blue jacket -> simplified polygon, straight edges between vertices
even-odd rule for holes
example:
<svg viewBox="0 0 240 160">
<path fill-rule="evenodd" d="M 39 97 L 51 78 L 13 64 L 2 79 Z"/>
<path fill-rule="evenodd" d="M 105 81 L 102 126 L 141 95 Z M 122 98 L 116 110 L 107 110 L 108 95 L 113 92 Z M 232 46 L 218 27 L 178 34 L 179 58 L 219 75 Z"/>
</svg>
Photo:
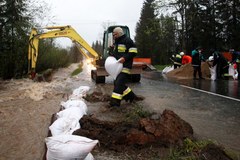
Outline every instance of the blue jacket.
<svg viewBox="0 0 240 160">
<path fill-rule="evenodd" d="M 195 50 L 193 50 L 192 53 L 192 65 L 195 66 L 201 66 L 201 62 L 204 61 L 205 61 L 203 54 L 199 53 L 199 51 Z"/>
</svg>

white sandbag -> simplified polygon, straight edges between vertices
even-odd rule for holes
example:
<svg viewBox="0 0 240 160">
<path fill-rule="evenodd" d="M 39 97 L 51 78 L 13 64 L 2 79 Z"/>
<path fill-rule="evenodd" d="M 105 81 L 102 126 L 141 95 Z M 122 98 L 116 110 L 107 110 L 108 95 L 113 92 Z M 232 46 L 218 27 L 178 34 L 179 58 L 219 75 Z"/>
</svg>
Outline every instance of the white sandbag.
<svg viewBox="0 0 240 160">
<path fill-rule="evenodd" d="M 87 107 L 86 103 L 82 100 L 78 99 L 69 99 L 68 101 L 64 102 L 62 100 L 61 105 L 61 107 L 62 105 L 64 109 L 66 109 L 72 107 L 78 107 L 82 108 L 83 111 L 86 115 L 87 113 Z"/>
<path fill-rule="evenodd" d="M 234 71 L 233 79 L 235 80 L 238 79 L 238 73 L 237 69 L 234 69 L 235 73 Z"/>
<path fill-rule="evenodd" d="M 90 153 L 89 153 L 84 160 L 95 160 L 92 154 Z"/>
<path fill-rule="evenodd" d="M 173 70 L 174 70 L 174 66 L 166 66 L 162 71 L 163 74 L 165 74 Z"/>
<path fill-rule="evenodd" d="M 211 76 L 211 80 L 216 80 L 216 69 L 217 65 L 216 65 L 212 67 L 209 67 L 210 72 Z"/>
<path fill-rule="evenodd" d="M 109 56 L 105 61 L 105 68 L 109 75 L 115 79 L 116 79 L 116 78 L 121 71 L 123 67 L 123 64 L 117 61 L 115 57 L 111 56 Z"/>
<path fill-rule="evenodd" d="M 232 76 L 234 80 L 236 80 L 238 76 L 238 74 L 237 69 L 234 69 L 234 65 L 229 65 L 228 74 Z"/>
<path fill-rule="evenodd" d="M 89 86 L 80 86 L 80 87 L 74 90 L 73 91 L 72 95 L 69 96 L 70 99 L 80 99 L 85 96 L 86 96 L 87 92 L 91 89 L 90 88 Z"/>
<path fill-rule="evenodd" d="M 61 118 L 57 118 L 59 119 L 55 120 L 51 126 L 49 126 L 49 128 L 51 132 L 52 136 L 55 136 L 63 134 L 71 134 L 76 130 L 80 128 L 80 125 L 79 120 L 75 119 L 71 119 L 63 117 Z"/>
<path fill-rule="evenodd" d="M 66 109 L 65 109 L 57 113 L 57 118 L 66 117 L 64 118 L 74 119 L 72 118 L 79 120 L 84 116 L 82 115 L 86 115 L 86 113 L 85 109 L 78 107 L 71 107 Z"/>
<path fill-rule="evenodd" d="M 233 65 L 229 65 L 228 72 L 229 75 L 233 76 L 235 72 L 234 69 Z"/>
<path fill-rule="evenodd" d="M 57 136 L 44 138 L 47 146 L 47 156 L 46 154 L 47 160 L 84 160 L 96 145 L 98 142 L 98 140 L 92 140 L 88 138 L 80 136 L 72 135 L 61 135 Z"/>
</svg>

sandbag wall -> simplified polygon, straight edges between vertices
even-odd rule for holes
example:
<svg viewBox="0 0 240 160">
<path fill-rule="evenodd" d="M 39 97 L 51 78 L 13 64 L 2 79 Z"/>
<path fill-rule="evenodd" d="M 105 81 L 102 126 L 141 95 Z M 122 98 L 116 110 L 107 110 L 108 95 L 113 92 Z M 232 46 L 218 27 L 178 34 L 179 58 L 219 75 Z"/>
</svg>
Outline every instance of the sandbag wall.
<svg viewBox="0 0 240 160">
<path fill-rule="evenodd" d="M 73 160 L 71 159 L 79 160 L 95 160 L 91 153 L 92 149 L 95 147 L 99 140 L 93 140 L 86 137 L 72 135 L 73 132 L 81 127 L 79 121 L 84 115 L 87 115 L 88 109 L 85 103 L 83 98 L 89 90 L 91 88 L 88 86 L 81 86 L 73 91 L 72 95 L 70 95 L 69 99 L 65 102 L 61 102 L 62 110 L 56 113 L 56 119 L 49 127 L 52 136 L 45 138 L 45 142 L 47 147 L 46 160 Z"/>
</svg>

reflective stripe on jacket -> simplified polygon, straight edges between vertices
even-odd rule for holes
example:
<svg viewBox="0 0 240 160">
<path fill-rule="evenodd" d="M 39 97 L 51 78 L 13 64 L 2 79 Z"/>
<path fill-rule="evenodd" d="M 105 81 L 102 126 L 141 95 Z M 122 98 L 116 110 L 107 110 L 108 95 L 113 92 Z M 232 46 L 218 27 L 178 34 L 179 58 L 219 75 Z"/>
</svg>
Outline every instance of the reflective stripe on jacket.
<svg viewBox="0 0 240 160">
<path fill-rule="evenodd" d="M 124 57 L 125 61 L 123 64 L 123 68 L 126 68 L 131 69 L 132 67 L 133 59 L 136 55 L 137 53 L 137 49 L 135 44 L 130 38 L 125 35 L 123 35 L 115 40 L 113 56 L 118 60 L 119 59 L 122 57 Z M 125 71 L 122 72 L 126 73 Z"/>
</svg>

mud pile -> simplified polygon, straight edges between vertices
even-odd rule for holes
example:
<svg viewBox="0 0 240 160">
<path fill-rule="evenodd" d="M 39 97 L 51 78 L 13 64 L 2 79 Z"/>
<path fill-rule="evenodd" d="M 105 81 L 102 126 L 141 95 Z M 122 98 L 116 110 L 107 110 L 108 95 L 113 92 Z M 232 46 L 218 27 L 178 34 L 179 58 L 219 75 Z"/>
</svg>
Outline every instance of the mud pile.
<svg viewBox="0 0 240 160">
<path fill-rule="evenodd" d="M 141 160 L 146 159 L 152 159 L 154 156 L 160 159 L 168 157 L 170 152 L 169 150 L 173 147 L 180 148 L 184 146 L 186 138 L 194 140 L 193 134 L 193 130 L 190 124 L 186 122 L 171 110 L 164 110 L 162 114 L 151 113 L 153 114 L 135 119 L 127 120 L 126 115 L 132 115 L 137 113 L 131 111 L 136 110 L 138 113 L 143 111 L 136 108 L 139 104 L 130 104 L 126 107 L 114 108 L 106 108 L 102 102 L 108 102 L 109 96 L 98 91 L 94 91 L 84 97 L 88 102 L 96 104 L 103 104 L 93 106 L 99 108 L 98 113 L 83 116 L 79 121 L 81 128 L 73 132 L 73 135 L 77 135 L 99 140 L 99 144 L 93 152 L 93 155 L 99 159 L 108 159 L 112 156 L 117 153 L 121 155 L 121 159 L 137 159 Z M 196 150 L 196 156 L 205 159 L 214 159 L 212 155 L 218 155 L 218 158 L 230 159 L 221 148 L 215 145 L 209 145 L 201 149 Z M 114 117 L 117 121 L 102 120 L 100 117 L 110 116 L 108 115 L 115 115 Z M 54 114 L 52 118 L 52 123 L 56 120 L 56 116 Z M 102 107 L 106 109 L 104 111 L 100 109 Z M 118 119 L 117 115 L 123 118 Z M 107 156 L 104 154 L 112 154 Z M 115 160 L 119 158 L 111 158 Z"/>
<path fill-rule="evenodd" d="M 157 119 L 147 118 L 143 118 L 136 122 L 131 123 L 122 121 L 123 122 L 115 122 L 101 121 L 93 117 L 89 116 L 84 116 L 80 121 L 81 129 L 79 129 L 72 134 L 77 135 L 88 137 L 92 139 L 98 139 L 101 145 L 107 148 L 114 150 L 118 150 L 122 148 L 122 145 L 126 146 L 133 146 L 158 145 L 162 146 L 179 145 L 182 143 L 185 138 L 193 138 L 193 131 L 192 127 L 188 123 L 183 120 L 172 111 L 166 109 Z"/>
<path fill-rule="evenodd" d="M 193 68 L 191 64 L 188 64 L 184 65 L 179 68 L 173 70 L 167 73 L 166 76 L 172 78 L 177 78 L 192 79 L 193 77 Z M 210 78 L 210 72 L 208 64 L 205 62 L 203 62 L 201 66 L 202 72 L 202 76 L 205 78 Z M 197 76 L 198 78 L 198 75 Z"/>
</svg>

